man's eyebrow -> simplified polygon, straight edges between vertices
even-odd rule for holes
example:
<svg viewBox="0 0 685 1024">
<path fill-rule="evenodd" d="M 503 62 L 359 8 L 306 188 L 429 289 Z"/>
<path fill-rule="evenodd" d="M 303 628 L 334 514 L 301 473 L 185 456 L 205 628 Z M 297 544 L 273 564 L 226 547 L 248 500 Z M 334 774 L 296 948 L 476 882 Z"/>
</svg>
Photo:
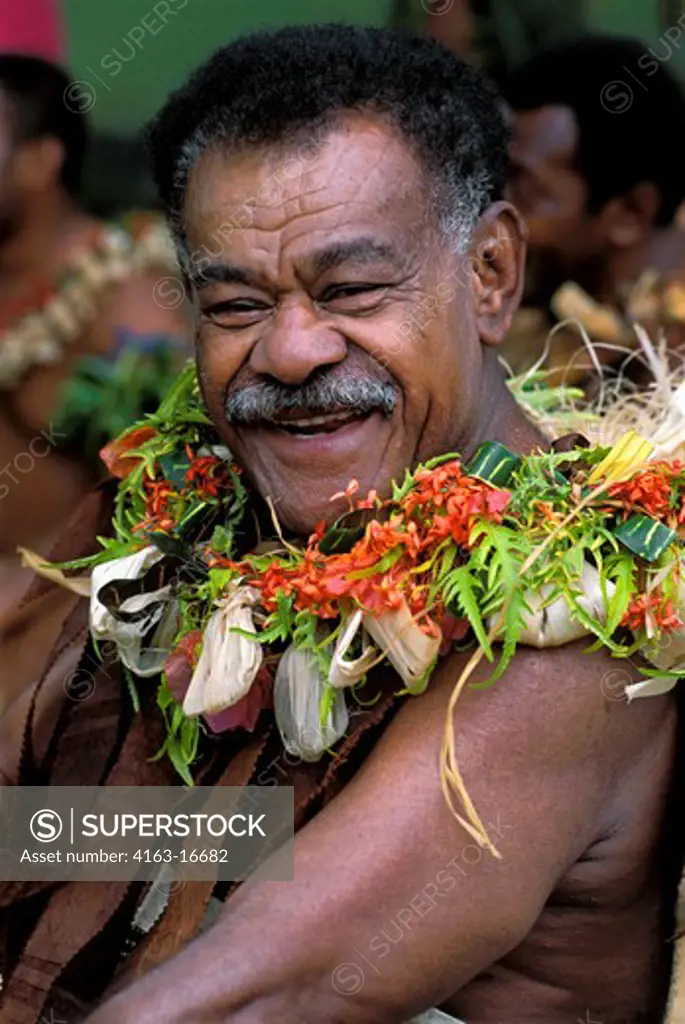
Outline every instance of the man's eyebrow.
<svg viewBox="0 0 685 1024">
<path fill-rule="evenodd" d="M 370 237 L 363 237 L 347 241 L 335 242 L 315 253 L 311 259 L 311 263 L 315 274 L 319 275 L 347 263 L 353 263 L 363 265 L 381 262 L 388 262 L 400 264 L 403 260 L 398 250 L 392 246 Z"/>
<path fill-rule="evenodd" d="M 234 283 L 256 288 L 263 288 L 264 282 L 257 275 L 246 268 L 224 261 L 209 261 L 203 260 L 204 266 L 200 269 L 191 267 L 188 272 L 188 276 L 193 286 L 199 291 L 210 285 L 219 283 L 228 284 Z"/>
<path fill-rule="evenodd" d="M 397 265 L 404 262 L 398 250 L 390 245 L 369 237 L 362 237 L 352 240 L 333 243 L 319 250 L 310 258 L 313 271 L 317 276 L 346 263 L 354 263 L 360 265 L 382 262 L 391 262 Z M 204 259 L 201 269 L 190 268 L 188 276 L 192 284 L 199 291 L 213 284 L 241 284 L 248 287 L 263 288 L 265 283 L 261 277 L 248 269 L 223 260 L 211 261 Z"/>
</svg>

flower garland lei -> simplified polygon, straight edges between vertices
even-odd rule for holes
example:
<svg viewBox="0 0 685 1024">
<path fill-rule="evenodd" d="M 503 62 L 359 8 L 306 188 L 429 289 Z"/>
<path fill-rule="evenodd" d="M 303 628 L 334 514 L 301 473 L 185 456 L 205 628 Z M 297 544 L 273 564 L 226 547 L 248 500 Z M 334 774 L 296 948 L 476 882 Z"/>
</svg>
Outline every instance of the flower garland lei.
<svg viewBox="0 0 685 1024">
<path fill-rule="evenodd" d="M 253 528 L 254 506 L 240 471 L 217 438 L 201 403 L 194 367 L 188 366 L 155 414 L 130 429 L 101 452 L 110 470 L 120 478 L 112 538 L 101 538 L 102 550 L 92 557 L 49 569 L 67 585 L 91 594 L 91 627 L 94 640 L 113 642 L 127 672 L 134 704 L 142 679 L 162 675 L 156 699 L 168 730 L 163 750 L 188 784 L 202 729 L 253 728 L 262 709 L 271 706 L 286 749 L 307 761 L 319 760 L 347 731 L 350 707 L 372 667 L 384 660 L 398 673 L 402 694 L 420 694 L 429 683 L 438 658 L 468 634 L 476 649 L 454 690 L 442 751 L 442 786 L 456 816 L 468 831 L 497 855 L 464 787 L 455 757 L 452 706 L 481 658 L 493 665 L 486 686 L 502 676 L 519 646 L 554 647 L 588 635 L 617 658 L 644 656 L 643 680 L 628 688 L 628 698 L 666 692 L 685 670 L 685 602 L 680 539 L 685 528 L 685 462 L 648 461 L 653 447 L 631 432 L 616 445 L 519 456 L 498 443 L 484 443 L 467 464 L 454 453 L 430 460 L 393 486 L 391 497 L 358 496 L 354 480 L 346 491 L 350 510 L 328 529 L 321 523 L 303 546 L 287 543 L 274 517 L 272 538 L 246 540 Z M 75 575 L 90 569 L 90 581 Z"/>
</svg>

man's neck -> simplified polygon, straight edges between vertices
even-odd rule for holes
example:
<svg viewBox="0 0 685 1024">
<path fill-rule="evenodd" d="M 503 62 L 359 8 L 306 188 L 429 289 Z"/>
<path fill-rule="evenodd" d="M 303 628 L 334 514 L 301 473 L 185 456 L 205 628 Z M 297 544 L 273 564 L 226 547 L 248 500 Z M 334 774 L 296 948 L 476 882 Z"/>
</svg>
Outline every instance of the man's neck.
<svg viewBox="0 0 685 1024">
<path fill-rule="evenodd" d="M 472 436 L 462 444 L 461 449 L 466 457 L 470 456 L 480 444 L 486 441 L 499 441 L 513 451 L 526 454 L 540 447 L 548 447 L 548 442 L 543 435 L 526 416 L 506 384 L 503 369 L 493 348 L 485 351 L 485 363 L 483 375 L 480 406 L 482 414 Z"/>
</svg>

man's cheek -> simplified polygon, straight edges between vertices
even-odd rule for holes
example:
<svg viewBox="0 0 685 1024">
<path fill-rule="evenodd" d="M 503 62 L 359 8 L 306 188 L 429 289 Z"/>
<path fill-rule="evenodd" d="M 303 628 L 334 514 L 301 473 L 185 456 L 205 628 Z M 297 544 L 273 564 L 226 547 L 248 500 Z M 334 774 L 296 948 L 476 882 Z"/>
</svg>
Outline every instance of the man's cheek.
<svg viewBox="0 0 685 1024">
<path fill-rule="evenodd" d="M 206 326 L 198 333 L 197 344 L 197 358 L 200 377 L 207 402 L 214 401 L 219 397 L 222 403 L 229 384 L 239 371 L 243 360 L 243 355 L 239 346 L 230 344 L 230 340 L 219 329 Z"/>
<path fill-rule="evenodd" d="M 213 372 L 211 366 L 200 364 L 200 379 L 202 396 L 210 418 L 223 434 L 226 427 L 225 400 L 227 385 L 224 378 Z"/>
</svg>

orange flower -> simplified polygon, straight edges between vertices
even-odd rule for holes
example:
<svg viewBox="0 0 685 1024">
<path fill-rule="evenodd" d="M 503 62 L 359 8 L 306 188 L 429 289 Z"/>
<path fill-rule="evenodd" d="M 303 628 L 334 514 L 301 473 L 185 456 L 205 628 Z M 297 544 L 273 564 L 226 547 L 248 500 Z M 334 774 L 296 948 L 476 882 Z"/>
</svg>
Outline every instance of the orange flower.
<svg viewBox="0 0 685 1024">
<path fill-rule="evenodd" d="M 560 519 L 559 515 L 555 512 L 551 502 L 540 500 L 535 500 L 532 504 L 535 509 L 541 514 L 544 519 L 556 525 Z"/>
<path fill-rule="evenodd" d="M 156 432 L 151 426 L 143 426 L 127 432 L 105 445 L 98 454 L 112 475 L 120 479 L 125 479 L 139 463 L 139 458 L 126 457 L 126 453 L 138 448 L 155 436 Z"/>
<path fill-rule="evenodd" d="M 401 607 L 404 601 L 426 633 L 438 628 L 428 614 L 439 616 L 444 612 L 441 602 L 435 599 L 428 608 L 429 581 L 421 567 L 444 540 L 451 539 L 466 546 L 471 528 L 480 516 L 499 523 L 512 496 L 462 473 L 460 463 L 455 460 L 432 471 L 419 471 L 416 477 L 418 484 L 398 505 L 386 501 L 381 507 L 394 509 L 388 520 L 371 520 L 362 536 L 348 552 L 326 556 L 318 549 L 325 532 L 324 524 L 320 522 L 309 540 L 302 564 L 293 568 L 274 562 L 263 574 L 252 573 L 248 560 L 244 568 L 249 583 L 261 590 L 263 604 L 268 613 L 276 610 L 278 593 L 293 598 L 296 611 L 308 610 L 323 619 L 337 617 L 342 599 L 377 615 Z M 356 508 L 367 508 L 378 499 L 372 491 L 368 497 L 357 502 Z M 356 489 L 354 480 L 345 495 L 349 499 Z"/>
<path fill-rule="evenodd" d="M 146 479 L 143 486 L 146 494 L 146 506 L 144 519 L 136 525 L 135 530 L 170 532 L 175 528 L 176 523 L 171 511 L 170 504 L 171 500 L 179 498 L 171 483 L 164 479 L 158 481 Z"/>
<path fill-rule="evenodd" d="M 221 460 L 214 456 L 202 456 L 193 458 L 192 451 L 188 449 L 190 464 L 185 476 L 185 486 L 189 489 L 199 492 L 203 497 L 219 497 L 221 491 L 226 489 L 229 479 L 227 468 Z"/>
<path fill-rule="evenodd" d="M 646 628 L 648 617 L 657 628 L 664 632 L 671 632 L 680 628 L 683 624 L 676 612 L 672 600 L 664 600 L 660 587 L 656 589 L 648 595 L 643 594 L 638 596 L 632 601 L 623 617 L 621 624 L 634 631 Z"/>
<path fill-rule="evenodd" d="M 674 513 L 671 502 L 676 485 L 676 480 L 685 468 L 685 463 L 675 462 L 671 463 L 657 463 L 638 473 L 628 480 L 613 485 L 607 490 L 610 497 L 622 501 L 628 509 L 637 509 L 657 518 L 664 518 Z"/>
</svg>

